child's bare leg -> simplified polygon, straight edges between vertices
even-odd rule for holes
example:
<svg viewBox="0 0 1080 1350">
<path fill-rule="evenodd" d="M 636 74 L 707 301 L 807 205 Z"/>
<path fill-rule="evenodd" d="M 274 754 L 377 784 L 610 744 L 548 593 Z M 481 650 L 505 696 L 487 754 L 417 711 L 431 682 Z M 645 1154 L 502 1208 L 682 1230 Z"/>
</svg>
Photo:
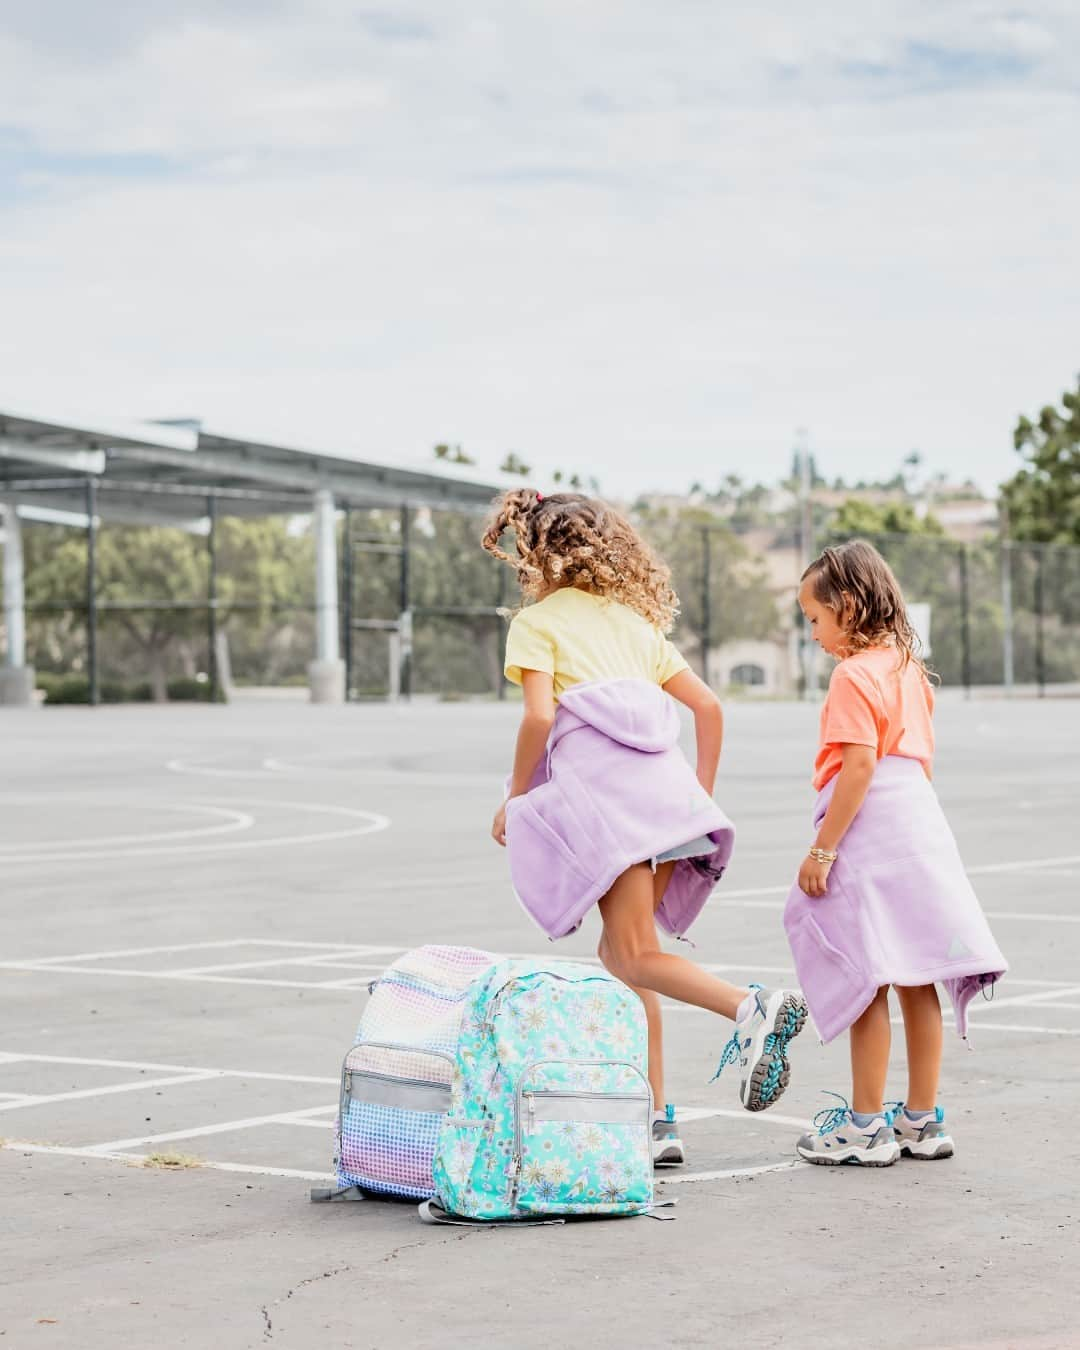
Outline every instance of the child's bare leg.
<svg viewBox="0 0 1080 1350">
<path fill-rule="evenodd" d="M 905 1104 L 912 1111 L 930 1111 L 936 1106 L 942 1054 L 943 1032 L 941 1011 L 936 985 L 897 988 L 904 1023 L 908 1061 L 908 1096 Z"/>
<path fill-rule="evenodd" d="M 659 996 L 650 990 L 629 985 L 642 1002 L 646 1014 L 648 1045 L 648 1073 L 655 1109 L 661 1111 L 666 1100 L 664 1083 L 662 1013 Z M 598 955 L 605 968 L 617 978 L 621 978 L 616 968 L 607 942 L 606 929 L 601 937 L 598 949 Z"/>
<path fill-rule="evenodd" d="M 648 1075 L 653 1096 L 654 1110 L 663 1111 L 666 1100 L 664 1078 L 662 1014 L 659 996 L 649 989 L 634 989 L 644 1005 L 648 1032 Z"/>
<path fill-rule="evenodd" d="M 852 1106 L 857 1113 L 874 1114 L 882 1112 L 891 1041 L 888 999 L 888 986 L 882 986 L 867 1009 L 852 1026 L 850 1032 L 850 1046 L 853 1083 Z"/>
<path fill-rule="evenodd" d="M 729 984 L 703 971 L 692 962 L 660 950 L 654 922 L 655 906 L 654 877 L 648 864 L 638 864 L 628 869 L 598 903 L 605 927 L 601 945 L 601 957 L 609 971 L 633 988 L 649 990 L 715 1012 L 732 1019 L 748 990 Z"/>
<path fill-rule="evenodd" d="M 642 1001 L 646 1014 L 648 1037 L 648 1073 L 655 1109 L 662 1112 L 666 1101 L 664 1074 L 662 1013 L 660 999 L 652 990 L 630 986 Z M 674 861 L 659 865 L 653 875 L 653 889 L 654 911 L 658 907 L 675 866 Z M 601 961 L 612 973 L 616 973 L 611 967 L 606 937 L 602 935 L 598 951 Z"/>
</svg>

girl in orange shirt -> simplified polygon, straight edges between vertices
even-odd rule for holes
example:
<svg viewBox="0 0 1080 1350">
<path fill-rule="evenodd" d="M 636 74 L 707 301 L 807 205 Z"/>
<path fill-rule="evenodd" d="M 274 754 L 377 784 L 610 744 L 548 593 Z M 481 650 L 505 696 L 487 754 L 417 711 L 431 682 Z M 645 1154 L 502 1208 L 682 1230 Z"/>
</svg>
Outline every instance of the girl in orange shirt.
<svg viewBox="0 0 1080 1350">
<path fill-rule="evenodd" d="M 798 600 L 817 643 L 837 659 L 821 714 L 820 741 L 813 782 L 819 794 L 813 820 L 817 833 L 786 904 L 784 920 L 801 986 L 824 1042 L 850 1029 L 853 1102 L 818 1113 L 817 1130 L 800 1138 L 796 1150 L 806 1162 L 888 1165 L 903 1155 L 925 1159 L 949 1157 L 954 1149 L 937 1096 L 942 1049 L 942 1017 L 936 981 L 951 995 L 959 1033 L 964 1036 L 969 1000 L 1007 970 L 966 874 L 931 782 L 934 697 L 898 584 L 883 557 L 867 542 L 857 541 L 824 551 L 804 574 Z M 897 988 L 908 1053 L 908 1099 L 886 1110 L 884 1096 L 891 1041 L 889 986 Z"/>
</svg>

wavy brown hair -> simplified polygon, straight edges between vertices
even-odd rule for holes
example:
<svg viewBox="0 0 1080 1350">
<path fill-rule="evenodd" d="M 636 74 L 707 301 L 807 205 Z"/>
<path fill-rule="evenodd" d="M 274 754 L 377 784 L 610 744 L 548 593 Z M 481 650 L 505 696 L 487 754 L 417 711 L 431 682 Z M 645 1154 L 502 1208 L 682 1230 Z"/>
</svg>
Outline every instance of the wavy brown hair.
<svg viewBox="0 0 1080 1350">
<path fill-rule="evenodd" d="M 925 674 L 930 675 L 920 654 L 921 641 L 911 623 L 900 587 L 889 565 L 874 546 L 863 540 L 855 540 L 827 549 L 806 569 L 800 580 L 812 579 L 814 598 L 837 616 L 853 653 L 875 647 L 894 646 L 899 653 L 901 670 L 913 660 Z"/>
<path fill-rule="evenodd" d="M 536 600 L 556 589 L 571 587 L 624 603 L 666 633 L 671 629 L 678 613 L 678 600 L 670 579 L 670 570 L 621 514 L 600 500 L 569 492 L 545 496 L 529 488 L 507 492 L 495 500 L 481 541 L 485 550 L 515 569 L 524 598 Z M 516 558 L 501 548 L 502 536 L 509 531 L 516 537 Z"/>
</svg>

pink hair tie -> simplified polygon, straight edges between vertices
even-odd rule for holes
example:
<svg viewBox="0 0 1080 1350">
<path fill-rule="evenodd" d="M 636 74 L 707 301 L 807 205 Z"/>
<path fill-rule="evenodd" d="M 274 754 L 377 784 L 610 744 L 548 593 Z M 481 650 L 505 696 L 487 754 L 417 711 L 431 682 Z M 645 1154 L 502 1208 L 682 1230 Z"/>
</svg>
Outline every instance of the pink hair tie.
<svg viewBox="0 0 1080 1350">
<path fill-rule="evenodd" d="M 538 491 L 536 495 L 537 504 L 541 503 L 544 499 L 544 495 Z"/>
</svg>

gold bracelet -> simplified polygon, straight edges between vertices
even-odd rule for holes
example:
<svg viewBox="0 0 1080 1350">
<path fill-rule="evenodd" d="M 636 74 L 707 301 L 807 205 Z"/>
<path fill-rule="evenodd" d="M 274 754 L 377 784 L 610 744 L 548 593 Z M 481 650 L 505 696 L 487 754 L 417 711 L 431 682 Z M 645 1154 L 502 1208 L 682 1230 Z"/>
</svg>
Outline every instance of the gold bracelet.
<svg viewBox="0 0 1080 1350">
<path fill-rule="evenodd" d="M 813 845 L 809 850 L 809 856 L 816 861 L 823 864 L 829 864 L 835 862 L 838 857 L 838 851 L 834 850 L 827 850 Z"/>
</svg>

